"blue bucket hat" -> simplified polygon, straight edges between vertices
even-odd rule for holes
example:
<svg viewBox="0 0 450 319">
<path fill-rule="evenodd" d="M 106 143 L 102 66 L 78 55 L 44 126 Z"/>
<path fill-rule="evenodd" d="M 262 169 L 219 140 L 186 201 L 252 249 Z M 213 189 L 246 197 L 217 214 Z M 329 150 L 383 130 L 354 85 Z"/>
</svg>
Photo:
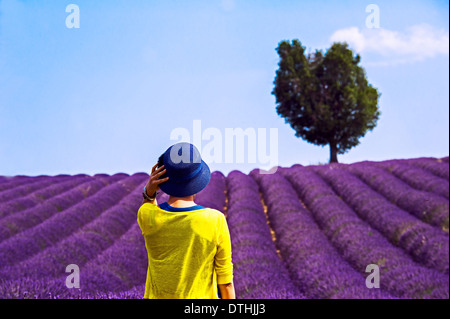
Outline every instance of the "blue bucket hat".
<svg viewBox="0 0 450 319">
<path fill-rule="evenodd" d="M 165 192 L 166 194 L 179 197 L 183 197 L 193 195 L 199 192 L 208 185 L 211 175 L 209 167 L 201 158 L 201 156 L 197 148 L 193 144 L 181 142 L 173 145 L 166 150 L 164 154 L 161 155 L 158 166 L 165 165 L 166 173 L 159 178 L 170 177 L 167 181 L 159 185 L 161 190 Z"/>
</svg>

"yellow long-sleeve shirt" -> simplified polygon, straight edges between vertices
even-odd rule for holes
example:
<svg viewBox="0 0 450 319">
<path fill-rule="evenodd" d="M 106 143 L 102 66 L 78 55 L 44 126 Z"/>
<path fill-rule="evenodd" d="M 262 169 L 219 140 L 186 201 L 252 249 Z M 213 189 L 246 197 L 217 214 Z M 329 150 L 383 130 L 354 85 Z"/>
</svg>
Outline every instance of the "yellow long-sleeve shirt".
<svg viewBox="0 0 450 319">
<path fill-rule="evenodd" d="M 231 244 L 229 232 L 225 217 L 222 213 L 214 209 L 198 206 L 183 208 L 177 208 L 164 203 L 159 206 L 155 204 L 145 202 L 138 211 L 138 222 L 145 239 L 145 243 L 148 254 L 148 268 L 144 298 L 194 299 L 203 298 L 218 299 L 217 284 L 226 284 L 233 281 L 233 266 L 231 258 Z"/>
</svg>

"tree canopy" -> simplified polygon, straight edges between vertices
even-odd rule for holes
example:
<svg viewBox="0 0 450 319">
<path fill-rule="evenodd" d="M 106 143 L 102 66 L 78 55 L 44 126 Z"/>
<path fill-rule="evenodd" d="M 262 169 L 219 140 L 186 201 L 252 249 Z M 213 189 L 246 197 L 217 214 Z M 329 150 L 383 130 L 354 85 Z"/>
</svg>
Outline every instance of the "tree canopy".
<svg viewBox="0 0 450 319">
<path fill-rule="evenodd" d="M 343 154 L 353 147 L 359 144 L 359 138 L 375 127 L 380 114 L 378 107 L 379 91 L 367 82 L 365 70 L 359 64 L 361 59 L 359 55 L 353 53 L 346 43 L 335 43 L 324 53 L 317 49 L 315 53 L 305 54 L 305 49 L 298 39 L 291 42 L 285 41 L 280 42 L 277 51 L 280 57 L 279 68 L 276 72 L 273 93 L 276 98 L 276 110 L 295 131 L 295 135 L 311 143 L 321 146 L 330 145 L 330 162 L 337 162 L 337 154 Z"/>
</svg>

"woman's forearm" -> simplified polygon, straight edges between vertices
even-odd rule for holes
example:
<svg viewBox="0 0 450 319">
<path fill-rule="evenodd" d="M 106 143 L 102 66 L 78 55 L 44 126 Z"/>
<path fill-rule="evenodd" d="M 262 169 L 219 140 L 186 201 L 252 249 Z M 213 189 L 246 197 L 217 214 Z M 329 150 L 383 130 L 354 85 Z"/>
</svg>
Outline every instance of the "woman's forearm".
<svg viewBox="0 0 450 319">
<path fill-rule="evenodd" d="M 221 298 L 224 299 L 235 299 L 235 291 L 233 283 L 231 282 L 232 283 L 224 284 L 218 284 L 221 295 Z"/>
</svg>

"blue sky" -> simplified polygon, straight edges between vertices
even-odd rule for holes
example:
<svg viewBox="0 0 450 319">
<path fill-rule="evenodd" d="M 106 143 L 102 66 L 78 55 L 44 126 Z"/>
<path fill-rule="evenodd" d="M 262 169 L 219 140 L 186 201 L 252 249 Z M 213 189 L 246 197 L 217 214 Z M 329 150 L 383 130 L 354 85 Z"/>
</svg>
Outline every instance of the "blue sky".
<svg viewBox="0 0 450 319">
<path fill-rule="evenodd" d="M 216 128 L 222 133 L 227 128 L 278 128 L 278 161 L 280 165 L 326 163 L 329 159 L 329 148 L 313 145 L 295 137 L 293 129 L 276 114 L 274 97 L 271 93 L 278 61 L 275 49 L 280 41 L 298 39 L 310 50 L 325 49 L 335 41 L 346 41 L 360 55 L 370 83 L 382 93 L 379 106 L 382 114 L 375 129 L 359 140 L 361 144 L 338 157 L 340 162 L 349 163 L 358 161 L 429 156 L 440 157 L 449 155 L 449 10 L 448 1 L 286 1 L 246 0 L 170 1 L 66 1 L 0 0 L 0 175 L 20 175 L 137 172 L 148 171 L 161 153 L 175 141 L 169 138 L 175 127 L 193 131 L 193 120 L 201 120 L 202 129 Z M 210 163 L 211 169 L 226 172 L 237 169 L 247 172 L 260 163 Z M 78 5 L 80 12 L 80 28 L 66 28 L 66 6 L 71 3 Z M 380 28 L 370 29 L 366 27 L 366 6 L 373 3 L 379 6 Z"/>
</svg>

